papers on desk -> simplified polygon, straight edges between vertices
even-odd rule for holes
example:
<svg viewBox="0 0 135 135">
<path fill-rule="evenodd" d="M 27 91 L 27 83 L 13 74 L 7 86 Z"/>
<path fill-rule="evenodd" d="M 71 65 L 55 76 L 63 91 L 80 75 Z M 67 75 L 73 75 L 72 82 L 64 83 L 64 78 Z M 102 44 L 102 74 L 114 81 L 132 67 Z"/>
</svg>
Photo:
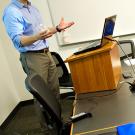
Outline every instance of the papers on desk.
<svg viewBox="0 0 135 135">
<path fill-rule="evenodd" d="M 124 60 L 124 62 L 126 65 L 130 66 L 132 65 L 130 64 L 135 65 L 135 59 L 130 59 L 130 61 L 128 60 Z"/>
</svg>

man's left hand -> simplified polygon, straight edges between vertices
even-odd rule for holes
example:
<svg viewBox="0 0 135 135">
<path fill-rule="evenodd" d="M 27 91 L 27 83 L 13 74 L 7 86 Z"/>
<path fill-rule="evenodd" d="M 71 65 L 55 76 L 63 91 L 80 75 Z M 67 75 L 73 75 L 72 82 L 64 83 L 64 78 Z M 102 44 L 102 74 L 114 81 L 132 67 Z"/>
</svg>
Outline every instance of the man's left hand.
<svg viewBox="0 0 135 135">
<path fill-rule="evenodd" d="M 62 17 L 60 22 L 58 26 L 58 28 L 62 31 L 72 26 L 74 24 L 73 20 L 72 22 L 65 22 L 63 17 Z"/>
</svg>

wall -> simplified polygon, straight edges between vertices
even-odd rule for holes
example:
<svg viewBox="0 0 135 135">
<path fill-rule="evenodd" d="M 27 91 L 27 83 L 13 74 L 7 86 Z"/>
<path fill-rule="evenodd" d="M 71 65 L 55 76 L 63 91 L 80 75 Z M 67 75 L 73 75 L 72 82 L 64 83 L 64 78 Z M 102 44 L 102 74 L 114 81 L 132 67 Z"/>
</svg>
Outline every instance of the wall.
<svg viewBox="0 0 135 135">
<path fill-rule="evenodd" d="M 3 48 L 1 46 L 0 49 L 1 47 L 0 52 L 1 65 L 0 68 L 0 124 L 1 124 L 13 109 L 16 106 L 20 100 L 18 93 L 16 90 L 16 87 L 15 87 L 11 72 L 6 58 L 4 54 Z M 0 40 L 0 46 L 4 45 L 3 44 Z"/>
<path fill-rule="evenodd" d="M 21 66 L 19 62 L 19 55 L 15 49 L 13 48 L 12 44 L 7 35 L 4 28 L 2 20 L 0 19 L 0 56 L 1 63 L 0 70 L 0 109 L 0 126 L 2 123 L 12 111 L 19 102 L 25 100 L 31 99 L 32 97 L 26 90 L 24 84 L 25 75 L 22 70 Z M 1 19 L 2 18 L 2 15 L 3 9 L 8 2 L 8 0 L 5 0 L 1 2 L 0 7 L 0 16 Z"/>
<path fill-rule="evenodd" d="M 66 20 L 70 20 L 75 21 L 75 26 L 68 31 L 68 35 L 70 35 L 70 42 L 72 43 L 82 41 L 86 41 L 94 39 L 101 38 L 104 21 L 105 18 L 116 14 L 117 16 L 114 33 L 115 36 L 128 34 L 133 33 L 135 33 L 135 26 L 134 28 L 135 20 L 135 16 L 134 11 L 135 13 L 135 7 L 134 9 L 135 2 L 134 0 L 130 0 L 130 2 L 127 0 L 108 0 L 100 0 L 102 1 L 96 0 L 84 0 L 86 1 L 80 0 L 59 0 L 59 2 L 55 0 L 48 0 L 50 7 L 52 15 L 53 20 L 55 25 L 57 24 L 59 19 L 63 16 L 64 16 Z M 63 44 L 62 40 L 61 42 L 61 37 L 59 37 L 59 41 L 62 46 Z"/>
</svg>

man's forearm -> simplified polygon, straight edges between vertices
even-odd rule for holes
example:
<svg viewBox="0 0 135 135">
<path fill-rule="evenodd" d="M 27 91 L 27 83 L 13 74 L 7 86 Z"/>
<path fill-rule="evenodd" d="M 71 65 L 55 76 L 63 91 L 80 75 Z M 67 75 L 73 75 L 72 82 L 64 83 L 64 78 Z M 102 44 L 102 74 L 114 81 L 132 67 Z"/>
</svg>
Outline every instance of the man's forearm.
<svg viewBox="0 0 135 135">
<path fill-rule="evenodd" d="M 31 35 L 33 36 L 21 36 L 21 41 L 20 41 L 23 46 L 28 46 L 32 44 L 38 40 L 39 40 L 37 36 L 35 35 Z"/>
<path fill-rule="evenodd" d="M 28 46 L 39 40 L 42 40 L 50 37 L 57 32 L 58 32 L 56 28 L 57 27 L 52 27 L 48 28 L 48 30 L 43 31 L 38 34 L 30 36 L 23 36 L 25 35 L 21 36 L 21 44 L 24 46 Z"/>
<path fill-rule="evenodd" d="M 54 34 L 57 32 L 56 27 L 50 27 L 48 28 L 49 30 L 50 31 Z"/>
</svg>

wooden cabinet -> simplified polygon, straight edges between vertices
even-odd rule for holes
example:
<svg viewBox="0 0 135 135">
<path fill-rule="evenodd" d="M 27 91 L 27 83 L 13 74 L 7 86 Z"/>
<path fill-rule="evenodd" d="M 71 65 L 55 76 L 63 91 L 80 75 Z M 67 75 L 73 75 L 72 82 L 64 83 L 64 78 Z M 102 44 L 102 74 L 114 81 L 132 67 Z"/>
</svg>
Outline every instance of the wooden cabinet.
<svg viewBox="0 0 135 135">
<path fill-rule="evenodd" d="M 117 88 L 117 85 L 120 79 L 121 73 L 121 66 L 119 52 L 116 42 L 109 42 L 109 43 L 98 49 L 77 55 L 73 55 L 67 58 L 66 61 L 67 62 L 68 62 L 71 73 L 72 79 L 73 79 L 73 83 L 75 90 L 76 93 L 83 93 L 99 91 L 108 90 L 112 90 Z"/>
</svg>

